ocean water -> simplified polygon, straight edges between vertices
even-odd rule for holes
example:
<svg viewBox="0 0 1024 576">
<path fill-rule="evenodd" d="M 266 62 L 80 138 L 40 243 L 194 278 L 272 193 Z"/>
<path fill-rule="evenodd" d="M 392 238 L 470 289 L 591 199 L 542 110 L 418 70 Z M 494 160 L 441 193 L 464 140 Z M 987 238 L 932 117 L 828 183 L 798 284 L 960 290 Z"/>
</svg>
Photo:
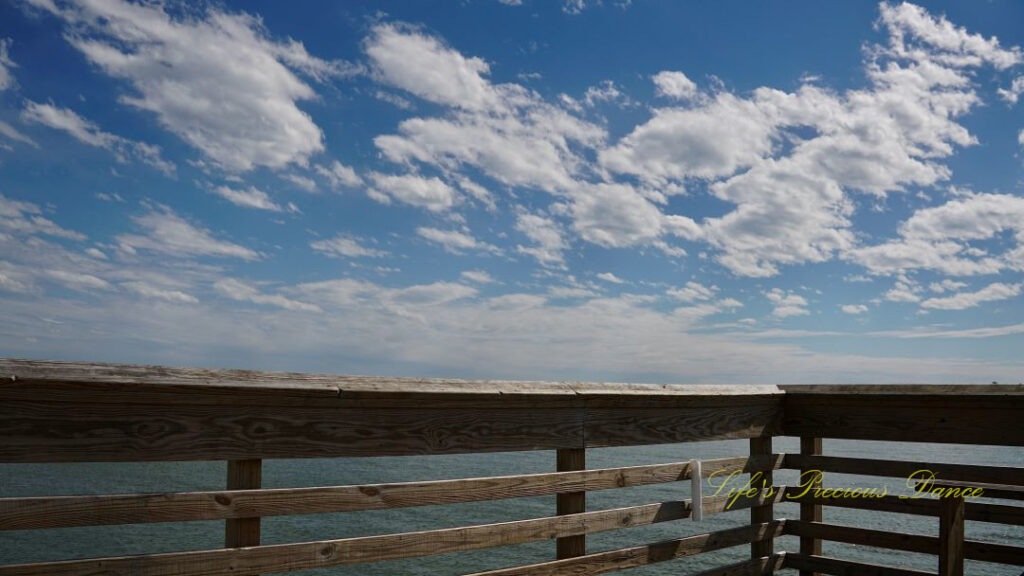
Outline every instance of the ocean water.
<svg viewBox="0 0 1024 576">
<path fill-rule="evenodd" d="M 265 460 L 263 485 L 268 488 L 407 481 L 544 472 L 554 471 L 555 455 L 551 451 L 490 454 L 314 460 Z M 479 524 L 554 515 L 555 497 L 551 496 L 389 510 L 264 518 L 263 544 L 320 540 Z M 226 465 L 222 462 L 200 463 L 0 464 L 0 497 L 206 490 L 222 489 Z M 0 564 L 219 548 L 223 542 L 223 521 L 0 532 Z M 453 575 L 554 559 L 554 543 L 547 541 L 500 548 L 291 573 L 305 575 Z M 872 458 L 1024 467 L 1024 448 L 825 440 L 824 454 Z M 747 455 L 746 440 L 587 450 L 588 469 Z M 700 524 L 689 519 L 588 535 L 588 552 L 608 550 L 748 524 L 749 510 L 739 510 L 706 517 Z M 825 508 L 826 522 L 927 535 L 938 535 L 937 519 L 899 514 Z M 588 511 L 689 498 L 689 481 L 588 493 Z M 838 557 L 936 571 L 936 559 L 931 556 L 826 542 L 825 554 Z M 686 574 L 748 558 L 749 546 L 739 547 L 629 570 L 628 574 L 651 575 Z M 1024 546 L 1024 528 L 968 521 L 967 538 Z M 825 474 L 826 487 L 886 487 L 889 493 L 907 493 L 904 479 Z M 1022 568 L 967 561 L 966 573 L 979 576 L 1019 575 Z M 798 452 L 797 438 L 775 438 L 775 452 Z M 796 471 L 776 471 L 775 485 L 796 485 Z M 798 518 L 796 503 L 776 505 L 776 517 Z M 776 550 L 798 550 L 797 538 L 786 537 L 776 540 Z M 713 490 L 705 483 L 705 496 Z"/>
</svg>

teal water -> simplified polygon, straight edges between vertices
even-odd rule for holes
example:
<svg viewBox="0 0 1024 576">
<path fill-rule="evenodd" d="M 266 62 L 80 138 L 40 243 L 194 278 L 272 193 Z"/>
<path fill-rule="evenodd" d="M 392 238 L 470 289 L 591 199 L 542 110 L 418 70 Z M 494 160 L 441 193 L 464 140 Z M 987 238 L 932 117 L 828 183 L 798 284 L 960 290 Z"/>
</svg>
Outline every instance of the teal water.
<svg viewBox="0 0 1024 576">
<path fill-rule="evenodd" d="M 264 463 L 264 486 L 269 488 L 405 481 L 545 472 L 554 470 L 554 452 L 538 452 L 316 460 L 271 460 Z M 263 522 L 263 543 L 299 542 L 488 523 L 553 515 L 554 496 L 392 510 L 265 518 Z M 0 465 L 0 497 L 203 490 L 223 488 L 225 463 L 172 463 Z M 223 523 L 218 521 L 0 532 L 0 564 L 217 548 L 222 546 Z M 458 574 L 554 559 L 554 542 L 541 542 L 479 551 L 292 573 L 307 575 L 395 575 Z M 1024 448 L 825 440 L 825 454 L 859 457 L 1024 467 Z M 716 442 L 587 450 L 588 469 L 746 455 L 747 441 Z M 748 524 L 749 511 L 739 510 L 705 518 L 701 523 L 686 520 L 588 535 L 588 552 L 596 552 Z M 863 527 L 937 536 L 937 520 L 907 515 L 826 508 L 825 521 Z M 588 493 L 588 511 L 689 498 L 689 481 L 676 483 Z M 931 556 L 825 542 L 826 555 L 934 571 L 937 561 Z M 651 575 L 685 574 L 748 558 L 748 547 L 744 546 L 631 570 L 628 574 Z M 968 539 L 1024 545 L 1024 528 L 968 521 Z M 886 484 L 890 493 L 907 493 L 903 480 L 826 474 L 826 486 L 879 487 Z M 1020 568 L 968 561 L 968 575 L 1020 575 Z M 776 438 L 775 452 L 798 452 L 798 441 L 793 438 Z M 776 517 L 798 517 L 798 506 L 787 502 L 776 507 Z M 796 472 L 776 471 L 775 484 L 796 485 Z M 794 537 L 779 538 L 776 550 L 797 550 L 798 544 Z M 705 495 L 713 490 L 705 484 Z"/>
</svg>

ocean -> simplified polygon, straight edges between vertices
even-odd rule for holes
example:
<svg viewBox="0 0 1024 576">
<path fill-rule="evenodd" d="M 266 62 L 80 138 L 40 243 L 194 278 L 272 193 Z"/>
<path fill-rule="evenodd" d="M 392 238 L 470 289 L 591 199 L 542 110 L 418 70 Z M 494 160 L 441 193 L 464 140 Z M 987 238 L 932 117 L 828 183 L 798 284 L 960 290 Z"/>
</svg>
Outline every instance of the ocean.
<svg viewBox="0 0 1024 576">
<path fill-rule="evenodd" d="M 555 453 L 548 451 L 510 453 L 310 460 L 265 460 L 262 485 L 269 488 L 408 481 L 545 472 L 554 471 Z M 223 489 L 226 465 L 222 462 L 177 463 L 0 464 L 0 497 L 212 490 Z M 479 524 L 554 515 L 555 497 L 551 496 L 389 510 L 264 518 L 263 544 L 320 540 Z M 0 532 L 0 564 L 218 548 L 223 544 L 223 521 Z M 493 549 L 290 573 L 302 575 L 453 575 L 554 559 L 554 542 L 547 541 Z M 825 455 L 1024 467 L 1024 448 L 880 442 L 824 440 Z M 746 440 L 587 450 L 588 469 L 740 456 L 747 454 Z M 749 510 L 739 510 L 705 517 L 700 523 L 688 519 L 588 535 L 588 553 L 608 550 L 748 524 Z M 938 519 L 900 514 L 825 508 L 825 522 L 937 536 Z M 594 510 L 689 498 L 690 482 L 683 482 L 587 493 L 587 509 Z M 932 556 L 825 542 L 825 554 L 843 558 L 935 571 L 937 560 Z M 634 575 L 680 575 L 749 558 L 749 545 L 629 570 Z M 967 522 L 968 539 L 1024 545 L 1024 527 Z M 889 493 L 908 493 L 904 479 L 825 474 L 826 487 L 888 488 Z M 965 573 L 978 576 L 1019 575 L 1021 568 L 968 561 Z M 774 452 L 799 452 L 797 438 L 775 438 Z M 796 503 L 777 504 L 775 517 L 798 518 Z M 776 471 L 775 485 L 796 485 L 795 471 Z M 776 550 L 798 550 L 797 538 L 787 536 L 776 540 Z M 714 490 L 705 483 L 705 496 Z"/>
</svg>

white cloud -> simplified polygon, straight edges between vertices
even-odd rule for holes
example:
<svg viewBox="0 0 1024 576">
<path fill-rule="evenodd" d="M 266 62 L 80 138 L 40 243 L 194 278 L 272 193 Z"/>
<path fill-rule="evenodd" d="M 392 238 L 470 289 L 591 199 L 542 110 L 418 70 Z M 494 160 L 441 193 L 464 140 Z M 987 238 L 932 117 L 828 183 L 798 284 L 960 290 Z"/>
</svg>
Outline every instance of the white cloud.
<svg viewBox="0 0 1024 576">
<path fill-rule="evenodd" d="M 80 233 L 62 228 L 52 221 L 42 216 L 42 211 L 40 207 L 33 203 L 9 199 L 0 192 L 0 231 L 24 235 L 35 235 L 40 234 L 75 240 L 85 240 L 85 236 Z"/>
<path fill-rule="evenodd" d="M 46 277 L 63 285 L 74 290 L 82 291 L 103 290 L 112 290 L 113 286 L 108 282 L 93 275 L 77 272 L 65 270 L 45 270 L 41 273 Z"/>
<path fill-rule="evenodd" d="M 693 302 L 699 300 L 708 300 L 714 297 L 718 290 L 717 286 L 706 287 L 696 282 L 690 281 L 682 288 L 671 289 L 667 291 L 668 295 L 678 300 L 685 302 Z"/>
<path fill-rule="evenodd" d="M 440 39 L 425 34 L 411 26 L 400 24 L 379 24 L 373 28 L 371 34 L 364 43 L 364 49 L 370 59 L 375 76 L 382 82 L 401 89 L 434 103 L 470 109 L 481 109 L 493 106 L 497 99 L 489 83 L 483 76 L 489 73 L 489 65 L 481 59 L 473 57 L 467 58 L 444 44 Z"/>
<path fill-rule="evenodd" d="M 286 208 L 272 201 L 266 193 L 252 186 L 244 190 L 235 189 L 223 185 L 215 188 L 213 192 L 219 196 L 238 206 L 268 211 L 279 212 L 286 210 Z"/>
<path fill-rule="evenodd" d="M 290 182 L 304 191 L 312 193 L 317 191 L 317 187 L 315 181 L 310 178 L 292 173 L 281 175 L 281 178 Z"/>
<path fill-rule="evenodd" d="M 329 166 L 317 165 L 314 170 L 329 182 L 332 188 L 336 190 L 344 188 L 356 188 L 363 185 L 363 181 L 353 168 L 347 166 L 336 160 L 334 160 Z"/>
<path fill-rule="evenodd" d="M 288 298 L 279 294 L 263 294 L 255 287 L 235 279 L 229 278 L 215 282 L 214 287 L 219 293 L 233 300 L 274 306 L 293 311 L 314 312 L 321 312 L 321 308 L 315 305 Z"/>
<path fill-rule="evenodd" d="M 561 229 L 555 221 L 539 215 L 521 212 L 517 217 L 515 228 L 533 242 L 532 246 L 517 245 L 517 250 L 521 253 L 529 255 L 537 259 L 540 264 L 547 267 L 561 268 L 565 266 L 563 252 L 569 247 L 563 238 Z"/>
<path fill-rule="evenodd" d="M 448 252 L 456 254 L 460 254 L 466 251 L 485 251 L 495 253 L 501 252 L 496 246 L 479 240 L 468 234 L 454 230 L 444 230 L 428 227 L 420 227 L 415 231 L 418 235 L 427 240 L 441 245 Z"/>
<path fill-rule="evenodd" d="M 666 229 L 666 219 L 660 210 L 642 196 L 631 185 L 600 183 L 582 187 L 574 192 L 569 210 L 573 220 L 573 227 L 585 241 L 611 248 L 622 248 L 653 243 Z"/>
<path fill-rule="evenodd" d="M 37 148 L 39 147 L 37 143 L 29 137 L 23 134 L 15 128 L 6 122 L 0 121 L 0 134 L 11 140 L 21 142 Z"/>
<path fill-rule="evenodd" d="M 416 230 L 416 234 L 436 244 L 440 244 L 446 252 L 451 252 L 454 254 L 460 254 L 467 250 L 479 250 L 496 253 L 500 252 L 499 248 L 493 244 L 489 244 L 480 241 L 467 234 L 462 233 L 454 230 L 441 230 L 434 228 L 421 227 Z"/>
<path fill-rule="evenodd" d="M 122 234 L 115 237 L 119 249 L 129 254 L 142 250 L 180 257 L 204 256 L 234 258 L 250 261 L 259 259 L 261 255 L 250 249 L 227 241 L 215 239 L 210 231 L 193 224 L 179 216 L 169 208 L 161 206 L 133 219 L 137 226 L 142 229 L 142 234 Z"/>
<path fill-rule="evenodd" d="M 678 100 L 688 100 L 697 95 L 697 87 L 695 83 L 687 77 L 684 73 L 676 71 L 662 71 L 652 77 L 654 83 L 656 88 L 656 95 L 662 97 Z"/>
<path fill-rule="evenodd" d="M 67 38 L 87 59 L 109 75 L 129 81 L 136 92 L 122 97 L 121 102 L 154 114 L 161 125 L 204 154 L 212 162 L 229 171 L 247 171 L 258 165 L 276 169 L 293 163 L 303 165 L 311 155 L 323 150 L 323 133 L 295 103 L 315 98 L 316 94 L 295 72 L 320 80 L 354 72 L 349 65 L 313 58 L 298 41 L 273 41 L 259 19 L 244 13 L 230 13 L 213 7 L 174 18 L 159 4 L 136 5 L 117 0 L 78 3 L 54 10 L 67 24 Z"/>
<path fill-rule="evenodd" d="M 840 307 L 843 313 L 854 315 L 862 314 L 868 311 L 868 307 L 865 305 L 843 305 Z"/>
<path fill-rule="evenodd" d="M 460 276 L 461 278 L 480 284 L 489 284 L 497 282 L 492 276 L 485 271 L 479 270 L 469 270 L 461 272 Z"/>
<path fill-rule="evenodd" d="M 965 283 L 952 280 L 947 278 L 939 282 L 932 282 L 929 286 L 930 290 L 937 293 L 942 293 L 947 291 L 954 292 L 960 290 L 968 285 Z"/>
<path fill-rule="evenodd" d="M 493 85 L 486 77 L 490 67 L 482 59 L 464 56 L 437 39 L 408 25 L 378 25 L 364 44 L 378 80 L 446 107 L 449 113 L 444 117 L 412 118 L 400 123 L 397 134 L 378 136 L 373 142 L 390 161 L 406 164 L 417 162 L 431 164 L 450 172 L 464 166 L 472 166 L 505 185 L 538 188 L 549 192 L 571 188 L 576 170 L 585 162 L 571 145 L 595 146 L 604 140 L 605 130 L 601 127 L 575 118 L 559 107 L 546 103 L 536 92 L 516 84 Z"/>
<path fill-rule="evenodd" d="M 340 234 L 330 239 L 320 240 L 312 242 L 310 246 L 317 251 L 332 257 L 345 257 L 349 258 L 372 257 L 374 258 L 387 256 L 388 252 L 368 247 L 362 244 L 360 239 L 356 237 L 344 234 Z"/>
<path fill-rule="evenodd" d="M 768 299 L 774 306 L 772 314 L 778 318 L 785 318 L 795 316 L 808 315 L 809 313 L 806 307 L 808 303 L 804 297 L 775 288 L 765 294 Z"/>
<path fill-rule="evenodd" d="M 968 194 L 938 206 L 920 209 L 899 226 L 899 238 L 881 244 L 853 249 L 846 256 L 877 274 L 896 274 L 915 269 L 928 269 L 937 271 L 949 276 L 965 276 L 997 273 L 1005 269 L 1024 270 L 1024 198 L 1003 194 Z M 992 239 L 1005 232 L 1012 232 L 1014 245 L 1000 254 L 992 254 L 978 249 L 971 244 Z"/>
<path fill-rule="evenodd" d="M 886 301 L 899 302 L 919 302 L 921 289 L 917 283 L 904 275 L 900 275 L 893 288 L 887 291 L 883 296 Z"/>
<path fill-rule="evenodd" d="M 614 274 L 609 272 L 605 272 L 603 273 L 597 273 L 596 277 L 606 282 L 614 284 L 622 284 L 626 281 L 618 277 Z"/>
<path fill-rule="evenodd" d="M 616 173 L 634 175 L 656 184 L 682 180 L 689 177 L 710 178 L 726 176 L 753 164 L 770 153 L 774 128 L 772 120 L 753 102 L 739 98 L 728 93 L 720 93 L 709 105 L 692 109 L 656 109 L 653 119 L 635 129 L 612 148 L 600 151 L 600 162 L 606 168 Z"/>
<path fill-rule="evenodd" d="M 948 297 L 941 297 L 931 298 L 921 302 L 921 308 L 948 310 L 961 310 L 975 307 L 984 302 L 1003 300 L 1018 296 L 1021 292 L 1022 284 L 1006 284 L 997 282 L 989 285 L 975 292 L 958 293 Z"/>
<path fill-rule="evenodd" d="M 1024 93 L 1024 74 L 1013 79 L 1009 88 L 1005 89 L 1001 88 L 997 90 L 1001 97 L 1010 104 L 1016 104 L 1021 93 Z"/>
<path fill-rule="evenodd" d="M 459 199 L 458 192 L 437 177 L 425 177 L 414 174 L 391 175 L 374 172 L 370 174 L 374 187 L 369 192 L 371 198 L 387 203 L 393 199 L 407 204 L 434 212 L 443 212 L 455 206 Z"/>
<path fill-rule="evenodd" d="M 42 104 L 28 100 L 21 115 L 23 120 L 40 124 L 66 132 L 82 143 L 112 151 L 120 162 L 127 162 L 129 158 L 134 158 L 151 166 L 166 174 L 173 174 L 176 169 L 174 164 L 163 159 L 160 147 L 118 136 L 101 130 L 96 124 L 85 119 L 70 109 L 57 107 L 52 104 Z"/>
<path fill-rule="evenodd" d="M 179 290 L 171 290 L 158 287 L 142 281 L 122 282 L 122 287 L 147 298 L 162 300 L 177 303 L 194 304 L 199 302 L 198 298 Z"/>
<path fill-rule="evenodd" d="M 9 50 L 12 40 L 8 38 L 0 38 L 0 92 L 13 88 L 16 84 L 10 69 L 18 66 L 15 63 L 10 57 Z"/>
</svg>

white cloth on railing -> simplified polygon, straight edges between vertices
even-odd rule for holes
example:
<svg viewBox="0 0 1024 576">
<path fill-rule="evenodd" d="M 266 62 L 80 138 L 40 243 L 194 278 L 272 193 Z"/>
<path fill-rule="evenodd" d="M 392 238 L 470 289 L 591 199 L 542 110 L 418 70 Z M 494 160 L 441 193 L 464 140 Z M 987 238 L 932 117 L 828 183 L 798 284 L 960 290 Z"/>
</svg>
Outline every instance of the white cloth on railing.
<svg viewBox="0 0 1024 576">
<path fill-rule="evenodd" d="M 690 460 L 691 484 L 691 520 L 698 522 L 702 521 L 702 475 L 701 462 L 698 458 Z"/>
</svg>

